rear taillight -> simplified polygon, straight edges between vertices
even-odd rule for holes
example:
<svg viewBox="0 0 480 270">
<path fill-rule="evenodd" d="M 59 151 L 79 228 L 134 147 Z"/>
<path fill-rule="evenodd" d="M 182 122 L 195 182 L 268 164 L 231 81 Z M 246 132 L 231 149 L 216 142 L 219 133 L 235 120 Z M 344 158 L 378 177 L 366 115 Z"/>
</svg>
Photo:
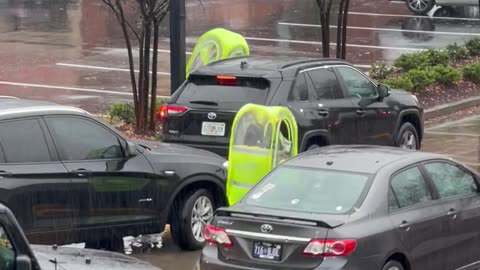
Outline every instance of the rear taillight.
<svg viewBox="0 0 480 270">
<path fill-rule="evenodd" d="M 204 237 L 207 242 L 211 244 L 216 244 L 221 245 L 226 247 L 230 247 L 234 245 L 233 244 L 225 230 L 220 228 L 214 227 L 216 226 L 207 225 L 204 230 Z"/>
<path fill-rule="evenodd" d="M 235 86 L 237 82 L 237 78 L 234 76 L 222 76 L 218 75 L 220 76 L 216 76 L 217 83 L 220 85 L 227 86 Z"/>
<path fill-rule="evenodd" d="M 356 246 L 356 240 L 340 240 L 330 239 L 328 240 L 314 240 L 310 241 L 306 248 L 304 250 L 303 255 L 309 257 L 327 257 L 342 256 L 346 256 L 353 252 Z"/>
<path fill-rule="evenodd" d="M 175 115 L 183 113 L 188 110 L 188 108 L 184 106 L 167 105 L 163 105 L 159 108 L 158 113 L 158 119 L 159 121 L 163 121 L 169 117 L 167 116 L 174 115 Z"/>
</svg>

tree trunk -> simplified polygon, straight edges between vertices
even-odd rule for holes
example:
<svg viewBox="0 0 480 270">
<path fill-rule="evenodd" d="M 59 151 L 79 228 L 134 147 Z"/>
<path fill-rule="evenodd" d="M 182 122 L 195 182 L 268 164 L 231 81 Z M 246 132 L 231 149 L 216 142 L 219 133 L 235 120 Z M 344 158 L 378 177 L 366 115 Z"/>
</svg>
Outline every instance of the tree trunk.
<svg viewBox="0 0 480 270">
<path fill-rule="evenodd" d="M 326 4 L 325 0 L 317 0 L 317 5 L 319 6 L 320 12 L 320 20 L 322 37 L 322 41 L 323 57 L 325 58 L 329 58 L 330 56 L 330 24 L 329 20 L 330 16 L 330 11 L 333 0 L 329 0 L 328 4 Z"/>
<path fill-rule="evenodd" d="M 150 52 L 152 29 L 152 22 L 147 20 L 145 27 L 145 31 L 144 54 L 144 63 L 143 61 L 144 68 L 143 72 L 144 78 L 143 86 L 144 86 L 143 98 L 144 102 L 141 104 L 145 113 L 142 120 L 143 122 L 143 129 L 141 130 L 146 130 L 147 126 L 148 112 L 148 98 L 150 87 L 149 81 L 150 73 Z"/>
<path fill-rule="evenodd" d="M 346 54 L 347 40 L 348 22 L 349 4 L 350 0 L 345 0 L 344 6 L 343 17 L 343 22 L 342 41 L 342 48 L 341 59 L 346 59 Z"/>
<path fill-rule="evenodd" d="M 139 44 L 139 64 L 138 87 L 138 96 L 139 103 L 138 107 L 135 108 L 136 114 L 136 128 L 139 130 L 143 129 L 142 124 L 145 112 L 143 110 L 143 105 L 142 105 L 145 101 L 143 98 L 144 86 L 144 82 L 145 76 L 143 75 L 144 73 L 144 54 L 145 32 L 145 24 L 143 21 L 142 26 L 142 32 Z"/>
<path fill-rule="evenodd" d="M 343 15 L 345 0 L 340 0 L 339 11 L 338 11 L 337 30 L 337 39 L 336 54 L 336 58 L 341 58 L 342 47 L 343 41 L 342 43 L 343 34 L 342 36 L 343 22 Z"/>
<path fill-rule="evenodd" d="M 156 124 L 156 117 L 157 84 L 157 72 L 158 54 L 158 50 L 159 28 L 159 22 L 156 18 L 153 23 L 154 28 L 153 35 L 153 45 L 152 68 L 152 76 L 151 91 L 150 114 L 150 130 L 155 132 Z"/>
</svg>

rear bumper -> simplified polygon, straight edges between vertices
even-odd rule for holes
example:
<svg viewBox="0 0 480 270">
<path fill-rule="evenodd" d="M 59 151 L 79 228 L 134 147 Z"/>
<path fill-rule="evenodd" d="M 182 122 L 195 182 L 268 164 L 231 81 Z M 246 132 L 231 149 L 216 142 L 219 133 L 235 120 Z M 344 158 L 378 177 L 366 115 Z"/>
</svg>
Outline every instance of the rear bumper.
<svg viewBox="0 0 480 270">
<path fill-rule="evenodd" d="M 378 255 L 360 259 L 350 258 L 325 258 L 321 264 L 312 270 L 367 270 L 380 270 L 384 264 L 382 256 Z M 250 267 L 246 265 L 237 265 L 234 263 L 228 263 L 218 259 L 218 251 L 216 246 L 206 245 L 202 251 L 199 261 L 196 266 L 195 270 L 255 270 L 272 269 L 271 264 L 266 268 L 260 268 Z M 287 269 L 291 270 L 291 267 L 286 268 L 279 264 L 275 269 L 283 270 Z"/>
</svg>

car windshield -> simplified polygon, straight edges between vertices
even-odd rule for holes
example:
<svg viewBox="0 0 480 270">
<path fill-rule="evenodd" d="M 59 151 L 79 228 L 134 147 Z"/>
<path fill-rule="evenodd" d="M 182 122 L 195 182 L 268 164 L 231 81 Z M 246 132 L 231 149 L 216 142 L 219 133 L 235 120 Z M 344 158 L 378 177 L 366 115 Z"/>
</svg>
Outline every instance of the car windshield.
<svg viewBox="0 0 480 270">
<path fill-rule="evenodd" d="M 192 76 L 184 87 L 175 103 L 191 106 L 213 106 L 220 109 L 225 108 L 236 110 L 240 109 L 244 105 L 248 103 L 265 104 L 269 87 L 268 81 L 257 78 L 241 78 L 229 77 L 229 80 L 218 81 L 216 77 L 210 76 Z"/>
<path fill-rule="evenodd" d="M 321 214 L 345 214 L 355 209 L 361 202 L 369 186 L 369 175 L 329 170 L 325 170 L 297 167 L 281 166 L 265 178 L 247 194 L 242 203 L 252 206 L 282 210 L 301 212 L 307 212 Z"/>
</svg>

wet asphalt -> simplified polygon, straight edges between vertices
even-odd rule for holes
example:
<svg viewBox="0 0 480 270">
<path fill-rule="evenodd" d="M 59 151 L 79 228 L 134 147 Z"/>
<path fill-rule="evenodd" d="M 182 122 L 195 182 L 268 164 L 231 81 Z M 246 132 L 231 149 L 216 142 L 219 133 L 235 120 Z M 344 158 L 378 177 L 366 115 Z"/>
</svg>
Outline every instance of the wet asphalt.
<svg viewBox="0 0 480 270">
<path fill-rule="evenodd" d="M 78 106 L 95 113 L 103 111 L 112 101 L 130 101 L 130 93 L 126 52 L 121 33 L 113 15 L 107 11 L 100 0 L 0 0 L 0 95 L 11 95 L 23 98 L 47 100 L 63 104 Z M 314 1 L 302 0 L 187 0 L 187 50 L 191 51 L 198 36 L 215 27 L 223 27 L 241 34 L 246 37 L 253 55 L 320 57 L 321 46 L 318 10 Z M 480 37 L 480 18 L 478 8 L 461 8 L 453 10 L 441 10 L 432 18 L 411 15 L 402 3 L 392 3 L 386 0 L 352 0 L 349 22 L 347 60 L 364 69 L 376 61 L 390 62 L 402 53 L 414 52 L 428 48 L 441 48 L 454 42 L 461 43 L 474 37 Z M 446 154 L 480 170 L 480 115 L 462 120 L 427 129 L 422 150 Z M 167 270 L 192 269 L 198 257 L 198 252 L 180 252 L 167 236 L 161 249 L 135 255 Z M 168 18 L 161 28 L 159 67 L 159 94 L 166 96 L 170 95 L 169 80 L 169 59 Z M 335 21 L 333 17 L 331 39 L 335 42 Z M 138 13 L 128 12 L 128 18 L 138 18 Z"/>
</svg>

